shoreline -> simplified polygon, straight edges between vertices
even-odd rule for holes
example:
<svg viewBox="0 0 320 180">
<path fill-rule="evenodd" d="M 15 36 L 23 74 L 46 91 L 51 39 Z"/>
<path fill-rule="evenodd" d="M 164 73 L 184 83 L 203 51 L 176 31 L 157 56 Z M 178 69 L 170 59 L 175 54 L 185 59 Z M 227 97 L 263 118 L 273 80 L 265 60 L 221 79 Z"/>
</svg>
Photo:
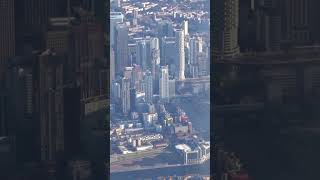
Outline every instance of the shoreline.
<svg viewBox="0 0 320 180">
<path fill-rule="evenodd" d="M 209 159 L 207 159 L 201 163 L 189 164 L 171 164 L 173 165 L 164 164 L 156 166 L 142 167 L 135 168 L 122 170 L 113 170 L 113 172 L 110 168 L 110 174 L 124 173 L 129 172 L 136 172 L 146 170 L 154 170 L 167 168 L 176 167 L 189 167 L 203 165 L 209 161 L 210 161 L 210 157 Z"/>
</svg>

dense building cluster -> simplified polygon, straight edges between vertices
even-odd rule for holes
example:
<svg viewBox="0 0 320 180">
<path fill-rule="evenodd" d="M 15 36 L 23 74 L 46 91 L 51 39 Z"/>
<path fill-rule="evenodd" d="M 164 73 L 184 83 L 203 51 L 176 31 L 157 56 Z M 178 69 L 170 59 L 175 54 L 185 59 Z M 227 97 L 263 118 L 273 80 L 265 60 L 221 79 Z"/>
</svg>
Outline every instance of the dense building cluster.
<svg viewBox="0 0 320 180">
<path fill-rule="evenodd" d="M 233 151 L 241 152 L 239 156 L 245 156 L 249 166 L 243 169 L 257 168 L 251 172 L 254 179 L 266 178 L 277 179 L 292 179 L 296 177 L 291 171 L 282 167 L 289 166 L 293 169 L 299 169 L 299 177 L 306 178 L 313 167 L 312 164 L 305 169 L 297 165 L 305 159 L 299 158 L 295 159 L 299 154 L 292 155 L 291 150 L 299 147 L 295 146 L 286 147 L 288 141 L 301 130 L 311 126 L 317 129 L 319 124 L 315 122 L 319 115 L 316 110 L 318 105 L 319 89 L 320 56 L 319 52 L 319 23 L 317 23 L 319 0 L 229 0 L 223 1 L 213 0 L 213 49 L 212 53 L 214 70 L 214 97 L 213 116 L 214 139 L 217 144 L 222 144 L 221 151 Z M 221 147 L 213 147 L 216 161 L 215 178 L 223 180 L 231 178 L 230 168 L 223 168 L 232 156 L 228 153 L 219 153 Z M 264 171 L 266 166 L 270 167 L 281 163 L 276 169 Z M 242 176 L 242 169 L 234 172 L 232 176 Z M 316 170 L 309 177 L 317 177 Z M 315 155 L 311 152 L 310 156 L 311 160 Z M 268 158 L 262 160 L 258 158 L 267 156 Z M 254 137 L 249 142 L 247 137 Z M 285 174 L 281 177 L 275 174 Z M 309 147 L 316 148 L 316 144 Z M 284 160 L 280 162 L 279 157 Z M 313 136 L 318 136 L 315 132 Z"/>
<path fill-rule="evenodd" d="M 104 156 L 103 127 L 105 108 L 108 96 L 109 74 L 107 55 L 105 48 L 105 27 L 106 5 L 104 1 L 82 0 L 33 0 L 29 1 L 21 0 L 0 0 L 0 7 L 0 136 L 3 141 L 7 139 L 5 151 L 0 152 L 1 156 L 7 154 L 7 159 L 0 162 L 1 175 L 5 172 L 5 177 L 0 176 L 0 179 L 48 179 L 74 178 L 78 173 L 80 178 L 103 178 L 105 174 Z M 88 150 L 93 146 L 97 146 L 100 150 Z M 7 171 L 2 169 L 9 164 Z M 1 141 L 1 147 L 5 145 Z M 93 168 L 92 164 L 98 165 Z"/>
<path fill-rule="evenodd" d="M 183 111 L 176 102 L 182 97 L 194 98 L 201 95 L 208 94 L 210 85 L 208 79 L 210 74 L 209 49 L 210 45 L 209 30 L 209 13 L 203 6 L 207 1 L 194 2 L 190 5 L 184 2 L 154 1 L 112 1 L 111 5 L 112 9 L 110 22 L 111 42 L 110 50 L 112 55 L 110 64 L 111 82 L 111 116 L 110 133 L 112 162 L 119 160 L 125 154 L 135 154 L 126 157 L 138 156 L 140 151 L 141 157 L 151 151 L 158 152 L 166 148 L 176 149 L 172 147 L 187 139 L 200 141 L 201 137 L 196 137 L 187 112 Z M 210 155 L 206 155 L 206 161 Z M 202 163 L 199 159 L 196 163 Z M 196 8 L 191 6 L 196 4 Z M 198 2 L 201 6 L 197 7 Z"/>
</svg>

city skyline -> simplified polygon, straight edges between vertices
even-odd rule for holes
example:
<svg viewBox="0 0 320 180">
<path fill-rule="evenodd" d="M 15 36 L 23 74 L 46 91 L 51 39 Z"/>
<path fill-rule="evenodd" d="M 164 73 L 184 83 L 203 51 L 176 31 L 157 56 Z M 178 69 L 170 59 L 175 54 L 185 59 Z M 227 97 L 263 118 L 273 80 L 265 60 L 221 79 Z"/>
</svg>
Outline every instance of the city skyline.
<svg viewBox="0 0 320 180">
<path fill-rule="evenodd" d="M 147 170 L 154 171 L 160 168 L 163 172 L 155 173 L 153 177 L 160 177 L 166 175 L 166 168 L 178 169 L 181 167 L 187 169 L 189 165 L 199 166 L 205 169 L 204 175 L 209 176 L 210 172 L 209 168 L 210 148 L 209 129 L 201 131 L 201 126 L 209 126 L 209 104 L 208 100 L 210 89 L 210 68 L 209 49 L 210 45 L 209 32 L 209 13 L 200 6 L 195 8 L 183 1 L 177 2 L 164 1 L 160 2 L 150 1 L 143 2 L 135 1 L 115 1 L 111 6 L 111 22 L 110 31 L 116 31 L 115 35 L 116 43 L 110 50 L 115 53 L 115 63 L 117 67 L 111 74 L 116 74 L 112 83 L 110 125 L 110 165 L 111 179 L 131 179 L 143 177 L 143 173 L 139 175 L 138 170 Z M 203 103 L 201 106 L 206 109 L 203 120 L 198 120 L 203 116 L 189 106 L 182 107 L 184 103 L 190 104 L 197 100 Z M 120 28 L 125 30 L 120 34 Z M 119 96 L 119 89 L 123 93 Z M 176 9 L 175 13 L 171 12 Z"/>
<path fill-rule="evenodd" d="M 320 113 L 320 49 L 319 0 L 104 0 L 0 0 L 0 180 L 83 180 L 118 179 L 122 180 L 151 179 L 280 180 L 318 179 Z"/>
</svg>

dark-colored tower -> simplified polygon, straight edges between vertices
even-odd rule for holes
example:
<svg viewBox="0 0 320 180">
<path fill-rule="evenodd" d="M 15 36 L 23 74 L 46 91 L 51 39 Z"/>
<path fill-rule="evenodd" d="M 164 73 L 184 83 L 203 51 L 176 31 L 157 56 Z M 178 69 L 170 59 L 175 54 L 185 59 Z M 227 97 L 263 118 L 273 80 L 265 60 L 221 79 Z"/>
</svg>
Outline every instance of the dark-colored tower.
<svg viewBox="0 0 320 180">
<path fill-rule="evenodd" d="M 116 52 L 115 56 L 116 62 L 116 72 L 122 72 L 125 66 L 126 67 L 128 64 L 128 28 L 125 23 L 117 24 L 115 32 L 115 42 Z"/>
<path fill-rule="evenodd" d="M 16 27 L 16 31 L 17 53 L 21 55 L 23 54 L 30 53 L 30 50 L 45 50 L 42 41 L 42 35 L 46 30 L 49 23 L 49 19 L 55 17 L 66 17 L 69 11 L 68 4 L 69 0 L 20 0 L 16 2 L 15 7 L 16 11 L 15 15 Z"/>
<path fill-rule="evenodd" d="M 239 0 L 225 0 L 223 1 L 219 0 L 215 0 L 211 3 L 213 3 L 213 17 L 215 17 L 213 20 L 213 55 L 214 60 L 222 60 L 231 58 L 237 56 L 239 53 L 238 37 L 239 19 Z"/>
<path fill-rule="evenodd" d="M 282 8 L 283 12 L 282 16 L 283 20 L 283 34 L 284 40 L 295 43 L 296 44 L 303 44 L 308 43 L 311 41 L 310 14 L 311 0 L 283 0 L 282 3 Z"/>
<path fill-rule="evenodd" d="M 99 72 L 96 67 L 104 61 L 104 57 L 105 53 L 104 50 L 103 35 L 102 26 L 96 22 L 94 18 L 91 13 L 85 12 L 79 12 L 80 16 L 80 22 L 73 26 L 74 60 L 75 60 L 74 65 L 76 74 L 81 85 L 81 98 L 85 99 L 90 97 L 97 96 L 100 94 Z"/>
<path fill-rule="evenodd" d="M 4 80 L 4 77 L 9 57 L 14 56 L 15 52 L 15 22 L 14 5 L 15 1 L 13 0 L 0 0 L 0 90 L 3 85 L 2 81 Z M 1 118 L 0 116 L 0 120 L 1 122 Z"/>
<path fill-rule="evenodd" d="M 36 108 L 38 109 L 40 124 L 40 134 L 41 160 L 50 161 L 57 160 L 64 151 L 64 128 L 63 87 L 63 62 L 65 59 L 64 57 L 58 56 L 53 51 L 48 50 L 39 55 L 38 61 L 37 65 L 39 69 L 37 74 L 38 76 L 36 80 L 37 84 L 37 89 L 35 92 L 35 98 L 38 99 Z"/>
</svg>

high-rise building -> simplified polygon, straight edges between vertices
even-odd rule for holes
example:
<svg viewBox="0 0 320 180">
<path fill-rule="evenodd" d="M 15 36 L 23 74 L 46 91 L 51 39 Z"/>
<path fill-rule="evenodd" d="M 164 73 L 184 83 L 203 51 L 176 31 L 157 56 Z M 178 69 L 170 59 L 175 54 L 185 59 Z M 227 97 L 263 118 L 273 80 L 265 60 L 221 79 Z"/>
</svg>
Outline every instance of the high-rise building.
<svg viewBox="0 0 320 180">
<path fill-rule="evenodd" d="M 201 41 L 199 41 L 196 37 L 195 39 L 194 37 L 189 39 L 189 63 L 188 61 L 189 67 L 189 74 L 192 78 L 196 78 L 198 75 L 198 67 L 199 69 L 198 62 L 198 55 L 200 51 L 200 45 Z"/>
<path fill-rule="evenodd" d="M 0 136 L 5 136 L 8 132 L 8 128 L 7 105 L 7 97 L 4 89 L 5 85 L 5 76 L 7 69 L 7 65 L 10 57 L 15 55 L 15 13 L 14 15 L 15 9 L 15 0 L 0 0 Z"/>
<path fill-rule="evenodd" d="M 114 47 L 113 46 L 115 42 L 115 28 L 117 24 L 118 23 L 122 23 L 124 18 L 124 15 L 120 12 L 110 12 L 110 47 Z"/>
<path fill-rule="evenodd" d="M 63 154 L 65 145 L 64 138 L 64 132 L 63 89 L 63 61 L 66 60 L 62 57 L 57 56 L 53 51 L 47 50 L 40 55 L 38 60 L 39 70 L 36 81 L 38 85 L 38 89 L 35 95 L 39 102 L 35 102 L 37 107 L 39 108 L 40 132 L 41 160 L 46 161 L 50 161 L 57 160 Z"/>
<path fill-rule="evenodd" d="M 37 50 L 40 49 L 44 50 L 43 43 L 43 38 L 42 34 L 44 33 L 49 22 L 49 19 L 53 17 L 64 17 L 68 16 L 68 12 L 70 12 L 68 6 L 68 1 L 64 0 L 19 0 L 15 1 L 16 7 L 16 22 L 17 48 L 17 52 L 21 53 L 25 45 L 32 48 Z"/>
<path fill-rule="evenodd" d="M 152 53 L 151 62 L 152 60 L 151 65 L 151 71 L 153 82 L 153 90 L 156 95 L 159 91 L 159 76 L 160 60 L 160 49 L 153 49 L 151 55 Z"/>
<path fill-rule="evenodd" d="M 213 56 L 214 60 L 222 60 L 234 57 L 238 55 L 240 50 L 239 49 L 238 41 L 239 11 L 239 0 L 227 0 L 223 1 L 217 0 L 212 1 L 213 9 L 213 17 L 215 17 L 213 20 Z"/>
<path fill-rule="evenodd" d="M 125 67 L 124 69 L 123 76 L 128 79 L 131 80 L 133 75 L 133 67 Z"/>
<path fill-rule="evenodd" d="M 128 115 L 128 113 L 129 113 L 131 109 L 130 108 L 130 80 L 127 78 L 123 78 L 122 80 L 121 87 L 121 91 L 122 107 L 122 112 L 124 115 Z"/>
<path fill-rule="evenodd" d="M 175 79 L 170 79 L 169 82 L 169 97 L 171 98 L 175 96 L 176 86 L 175 87 L 176 82 Z"/>
<path fill-rule="evenodd" d="M 68 9 L 67 5 L 67 1 L 61 0 L 24 0 L 18 3 L 24 4 L 23 5 L 24 15 L 23 17 L 26 24 L 26 28 L 31 30 L 34 31 L 40 30 L 45 27 L 48 23 L 49 18 L 52 17 L 57 17 L 66 16 L 67 14 Z"/>
<path fill-rule="evenodd" d="M 60 54 L 64 54 L 70 51 L 71 30 L 70 28 L 72 19 L 68 17 L 63 17 L 61 18 L 50 18 L 48 23 L 49 25 L 48 29 L 45 34 L 45 39 L 46 43 L 45 48 L 47 49 L 51 49 L 57 53 Z"/>
<path fill-rule="evenodd" d="M 160 55 L 160 63 L 162 66 L 167 65 L 175 64 L 175 60 L 177 56 L 176 47 L 176 42 L 174 37 L 163 37 L 162 39 Z"/>
<path fill-rule="evenodd" d="M 112 48 L 110 48 L 110 81 L 111 83 L 114 79 L 115 81 L 115 58 L 114 49 Z"/>
<path fill-rule="evenodd" d="M 7 102 L 6 107 L 11 110 L 7 112 L 7 118 L 11 119 L 4 124 L 9 128 L 8 130 L 9 135 L 14 135 L 15 139 L 17 158 L 18 161 L 23 162 L 35 160 L 40 160 L 40 152 L 39 141 L 34 139 L 41 136 L 40 135 L 39 125 L 38 121 L 35 121 L 39 111 L 35 104 L 35 98 L 34 90 L 37 84 L 38 83 L 34 83 L 36 78 L 34 71 L 34 65 L 38 59 L 38 55 L 32 53 L 32 55 L 21 57 L 12 57 L 8 63 L 7 78 L 7 82 L 6 82 L 8 90 L 7 93 Z"/>
<path fill-rule="evenodd" d="M 315 41 L 313 42 L 319 43 L 320 41 L 320 33 L 319 35 L 320 29 L 320 24 L 318 23 L 319 11 L 318 7 L 320 6 L 320 1 L 316 0 L 312 0 L 310 3 L 310 21 L 311 25 L 312 39 Z"/>
<path fill-rule="evenodd" d="M 136 47 L 136 60 L 137 64 L 138 64 L 143 68 L 141 69 L 145 71 L 148 68 L 147 63 L 148 63 L 147 59 L 148 61 L 147 43 L 145 39 L 143 39 L 138 41 L 137 40 Z"/>
<path fill-rule="evenodd" d="M 4 79 L 6 69 L 8 60 L 9 58 L 10 57 L 15 55 L 15 1 L 13 0 L 0 0 L 0 86 L 3 87 L 3 83 L 2 82 Z"/>
<path fill-rule="evenodd" d="M 200 55 L 199 53 L 198 60 L 198 76 L 205 76 L 209 75 L 210 71 L 210 63 L 209 58 L 205 55 L 207 54 L 202 53 Z"/>
<path fill-rule="evenodd" d="M 286 15 L 285 11 L 285 7 L 282 7 L 284 1 L 266 0 L 260 2 L 252 5 L 252 1 L 247 0 L 247 1 L 240 1 L 239 30 L 239 44 L 242 51 L 277 51 L 281 49 L 281 44 L 284 42 L 294 42 L 287 38 L 287 34 L 285 26 Z"/>
<path fill-rule="evenodd" d="M 116 25 L 115 36 L 116 37 L 115 42 L 115 48 L 116 52 L 115 56 L 116 62 L 116 72 L 118 73 L 123 72 L 124 66 L 125 68 L 128 64 L 128 28 L 125 23 L 121 23 Z"/>
<path fill-rule="evenodd" d="M 133 77 L 134 87 L 135 87 L 137 91 L 141 91 L 141 82 L 143 78 L 142 73 L 141 67 L 138 65 L 134 64 L 133 67 Z"/>
<path fill-rule="evenodd" d="M 173 25 L 171 21 L 165 20 L 164 21 L 160 21 L 158 24 L 158 28 L 157 33 L 158 31 L 158 36 L 159 38 L 166 37 L 173 37 L 174 35 Z"/>
<path fill-rule="evenodd" d="M 80 17 L 79 22 L 73 26 L 73 39 L 74 59 L 73 66 L 75 69 L 76 74 L 78 74 L 77 78 L 81 85 L 81 95 L 82 99 L 101 95 L 100 94 L 100 82 L 99 77 L 100 69 L 96 65 L 105 61 L 104 56 L 105 52 L 104 47 L 102 26 L 96 22 L 95 18 L 90 13 L 80 11 Z"/>
<path fill-rule="evenodd" d="M 130 87 L 133 87 L 134 86 L 133 71 L 133 67 L 125 67 L 123 74 L 124 77 L 128 79 L 129 79 L 130 83 Z"/>
<path fill-rule="evenodd" d="M 8 134 L 8 119 L 7 110 L 8 112 L 7 105 L 7 96 L 4 90 L 0 90 L 0 136 L 7 136 Z"/>
<path fill-rule="evenodd" d="M 178 59 L 176 61 L 176 79 L 179 80 L 184 80 L 185 78 L 185 42 L 184 44 L 185 40 L 184 31 L 182 30 L 178 30 L 175 32 L 176 42 L 176 46 L 178 53 Z"/>
<path fill-rule="evenodd" d="M 112 85 L 112 97 L 116 99 L 120 99 L 121 97 L 121 85 L 119 83 L 115 82 L 113 82 Z"/>
<path fill-rule="evenodd" d="M 145 101 L 148 103 L 152 103 L 153 93 L 153 82 L 152 73 L 149 71 L 147 71 L 145 75 L 144 81 L 145 81 L 146 88 L 144 89 L 146 90 L 145 93 Z"/>
<path fill-rule="evenodd" d="M 60 17 L 56 18 L 50 18 L 49 20 L 47 29 L 44 34 L 44 44 L 45 42 L 44 48 L 53 50 L 56 53 L 60 55 L 65 55 L 68 59 L 66 63 L 65 70 L 65 80 L 68 81 L 75 81 L 75 71 L 73 54 L 72 39 L 72 30 L 71 25 L 74 20 L 74 18 L 66 17 Z"/>
<path fill-rule="evenodd" d="M 168 66 L 161 66 L 160 70 L 159 85 L 159 95 L 161 100 L 166 101 L 169 99 L 169 73 Z"/>
<path fill-rule="evenodd" d="M 136 89 L 132 88 L 131 90 L 130 88 L 130 105 L 131 111 L 135 111 L 136 109 Z"/>
<path fill-rule="evenodd" d="M 189 35 L 189 31 L 188 20 L 185 19 L 183 22 L 183 29 L 185 36 L 188 36 Z"/>
<path fill-rule="evenodd" d="M 283 32 L 284 38 L 285 40 L 290 41 L 294 43 L 307 43 L 311 41 L 310 15 L 311 1 L 312 0 L 284 0 L 282 5 L 283 9 L 282 13 L 284 30 Z"/>
</svg>

